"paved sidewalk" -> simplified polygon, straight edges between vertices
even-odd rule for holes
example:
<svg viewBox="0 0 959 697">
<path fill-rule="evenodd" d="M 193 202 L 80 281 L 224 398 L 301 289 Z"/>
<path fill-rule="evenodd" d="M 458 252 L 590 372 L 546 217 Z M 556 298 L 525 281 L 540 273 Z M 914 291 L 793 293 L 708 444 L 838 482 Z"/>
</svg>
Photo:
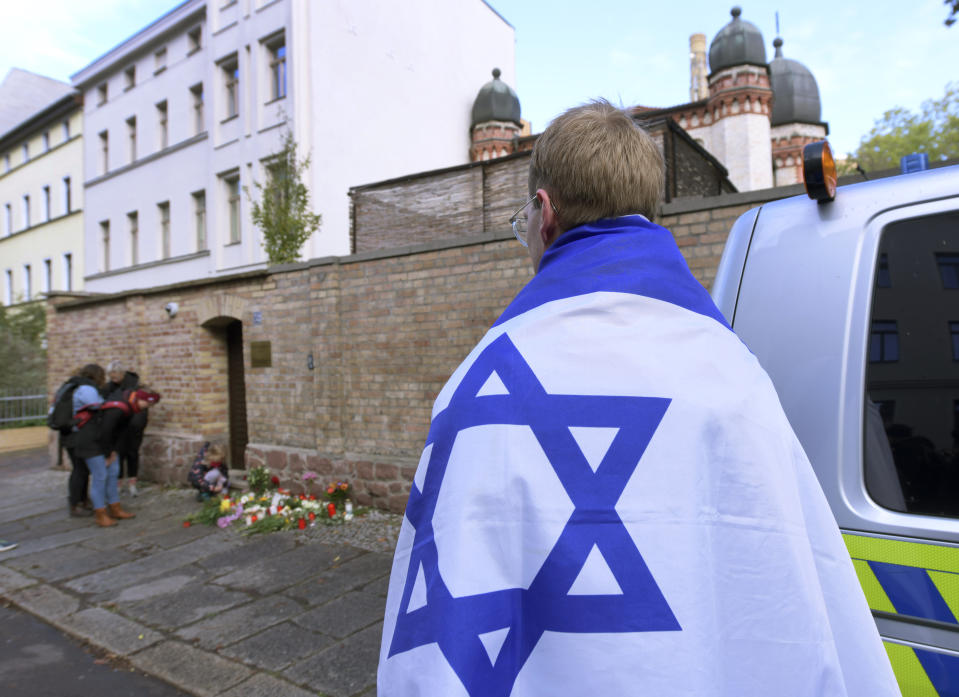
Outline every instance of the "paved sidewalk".
<svg viewBox="0 0 959 697">
<path fill-rule="evenodd" d="M 0 553 L 0 597 L 64 631 L 129 660 L 131 664 L 196 696 L 249 697 L 299 697 L 318 694 L 332 697 L 375 696 L 375 678 L 391 554 L 400 519 L 384 514 L 352 526 L 320 526 L 303 531 L 245 537 L 234 531 L 199 525 L 183 528 L 182 518 L 199 507 L 190 491 L 149 487 L 137 498 L 120 500 L 138 516 L 108 529 L 96 528 L 90 518 L 68 518 L 65 498 L 67 473 L 51 469 L 46 450 L 0 455 L 0 538 L 20 543 L 16 549 Z"/>
</svg>

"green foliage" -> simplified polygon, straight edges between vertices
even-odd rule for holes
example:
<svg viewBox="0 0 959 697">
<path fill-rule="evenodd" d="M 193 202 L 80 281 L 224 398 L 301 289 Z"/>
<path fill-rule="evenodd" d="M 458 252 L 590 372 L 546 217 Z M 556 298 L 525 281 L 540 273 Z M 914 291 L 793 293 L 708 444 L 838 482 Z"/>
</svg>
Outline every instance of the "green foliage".
<svg viewBox="0 0 959 697">
<path fill-rule="evenodd" d="M 258 496 L 263 495 L 269 490 L 276 488 L 276 484 L 273 479 L 268 468 L 261 466 L 254 466 L 249 472 L 247 476 L 247 480 L 250 490 Z"/>
<path fill-rule="evenodd" d="M 944 0 L 944 4 L 949 8 L 949 16 L 944 20 L 944 24 L 949 27 L 956 23 L 957 19 L 956 18 L 959 13 L 959 0 Z"/>
<path fill-rule="evenodd" d="M 929 99 L 922 104 L 920 113 L 916 114 L 902 107 L 896 107 L 888 111 L 876 121 L 873 128 L 861 140 L 854 157 L 867 172 L 899 167 L 900 157 L 912 153 L 927 153 L 931 162 L 959 157 L 959 83 L 951 83 L 946 86 L 945 95 L 940 99 Z"/>
<path fill-rule="evenodd" d="M 45 306 L 40 301 L 11 307 L 0 307 L 0 390 L 19 391 L 26 392 L 46 385 L 46 351 L 45 346 L 46 322 Z"/>
<path fill-rule="evenodd" d="M 304 181 L 304 175 L 310 164 L 310 156 L 300 161 L 297 156 L 297 145 L 292 133 L 288 130 L 283 138 L 283 145 L 268 168 L 269 175 L 266 183 L 254 182 L 260 198 L 255 199 L 246 188 L 246 193 L 251 202 L 252 220 L 263 233 L 263 246 L 271 264 L 293 263 L 299 260 L 301 246 L 320 227 L 321 215 L 312 212 L 309 190 Z"/>
<path fill-rule="evenodd" d="M 185 520 L 192 524 L 197 524 L 214 525 L 221 515 L 221 497 L 211 497 L 204 502 L 200 510 L 188 516 Z"/>
</svg>

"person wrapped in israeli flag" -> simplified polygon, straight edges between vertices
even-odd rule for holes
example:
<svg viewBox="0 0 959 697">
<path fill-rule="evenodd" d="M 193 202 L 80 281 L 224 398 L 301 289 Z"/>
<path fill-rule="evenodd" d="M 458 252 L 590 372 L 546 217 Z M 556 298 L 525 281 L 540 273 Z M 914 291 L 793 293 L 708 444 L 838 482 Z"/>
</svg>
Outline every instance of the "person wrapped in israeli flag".
<svg viewBox="0 0 959 697">
<path fill-rule="evenodd" d="M 655 144 L 626 113 L 605 102 L 593 102 L 560 115 L 538 139 L 530 161 L 529 200 L 513 219 L 514 231 L 528 249 L 536 273 L 452 376 L 435 401 L 428 438 L 413 483 L 392 568 L 378 674 L 379 696 L 500 697 L 582 695 L 882 697 L 900 693 L 833 516 L 768 377 L 691 274 L 669 231 L 650 222 L 662 195 L 663 160 Z"/>
</svg>

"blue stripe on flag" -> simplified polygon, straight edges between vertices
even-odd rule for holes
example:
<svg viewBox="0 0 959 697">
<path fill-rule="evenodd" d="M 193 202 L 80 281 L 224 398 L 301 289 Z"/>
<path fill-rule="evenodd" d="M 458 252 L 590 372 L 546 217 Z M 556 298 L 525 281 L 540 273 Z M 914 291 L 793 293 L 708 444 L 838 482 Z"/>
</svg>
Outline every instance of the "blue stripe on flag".
<svg viewBox="0 0 959 697">
<path fill-rule="evenodd" d="M 639 216 L 626 216 L 601 220 L 566 231 L 545 251 L 538 273 L 520 292 L 496 322 L 495 326 L 549 301 L 602 291 L 630 293 L 665 301 L 712 318 L 729 327 L 706 290 L 692 275 L 669 230 L 650 222 Z"/>
<path fill-rule="evenodd" d="M 867 562 L 898 613 L 918 617 L 956 624 L 956 619 L 925 569 L 875 561 Z"/>
<path fill-rule="evenodd" d="M 959 657 L 914 648 L 915 653 L 940 697 L 959 697 Z"/>
</svg>

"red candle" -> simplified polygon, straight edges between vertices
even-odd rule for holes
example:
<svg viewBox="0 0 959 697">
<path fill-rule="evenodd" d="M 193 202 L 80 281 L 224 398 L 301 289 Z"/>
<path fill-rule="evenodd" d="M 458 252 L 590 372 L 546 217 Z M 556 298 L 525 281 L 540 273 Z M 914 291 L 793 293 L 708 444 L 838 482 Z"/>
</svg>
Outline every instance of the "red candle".
<svg viewBox="0 0 959 697">
<path fill-rule="evenodd" d="M 327 506 L 327 510 L 330 518 L 334 517 L 336 513 L 336 508 L 335 504 L 331 502 Z"/>
<path fill-rule="evenodd" d="M 305 529 L 306 525 L 306 520 L 302 518 L 300 518 L 298 522 L 298 528 L 301 530 Z"/>
</svg>

